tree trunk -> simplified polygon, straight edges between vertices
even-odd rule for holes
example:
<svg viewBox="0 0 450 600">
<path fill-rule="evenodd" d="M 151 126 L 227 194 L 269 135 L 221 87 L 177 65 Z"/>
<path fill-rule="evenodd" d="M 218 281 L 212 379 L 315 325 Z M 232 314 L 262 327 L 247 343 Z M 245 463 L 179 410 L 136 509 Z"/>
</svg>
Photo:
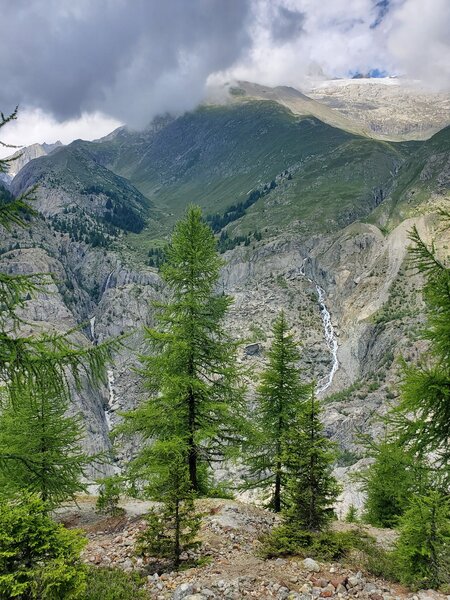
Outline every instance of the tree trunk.
<svg viewBox="0 0 450 600">
<path fill-rule="evenodd" d="M 281 512 L 281 463 L 278 461 L 275 479 L 274 501 L 274 512 L 278 513 Z"/>
<path fill-rule="evenodd" d="M 174 552 L 174 564 L 176 568 L 179 566 L 180 562 L 181 549 L 180 546 L 180 526 L 179 503 L 178 498 L 175 503 L 175 529 Z"/>
<path fill-rule="evenodd" d="M 197 449 L 194 438 L 195 428 L 195 399 L 191 390 L 189 396 L 189 426 L 188 453 L 189 475 L 192 489 L 195 493 L 199 491 L 197 472 Z"/>
</svg>

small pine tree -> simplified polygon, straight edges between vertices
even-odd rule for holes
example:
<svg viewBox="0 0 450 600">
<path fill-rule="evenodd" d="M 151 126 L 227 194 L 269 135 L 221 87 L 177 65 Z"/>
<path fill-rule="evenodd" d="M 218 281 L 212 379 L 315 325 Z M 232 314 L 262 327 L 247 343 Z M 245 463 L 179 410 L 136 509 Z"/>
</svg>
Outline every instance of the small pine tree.
<svg viewBox="0 0 450 600">
<path fill-rule="evenodd" d="M 151 510 L 146 517 L 147 527 L 138 540 L 137 552 L 142 555 L 169 559 L 175 568 L 179 567 L 182 554 L 197 549 L 200 544 L 196 539 L 200 526 L 201 516 L 195 512 L 194 499 L 189 473 L 187 459 L 188 449 L 182 439 L 169 442 L 156 442 L 151 449 L 151 459 L 146 479 L 149 483 L 150 497 L 163 503 L 162 509 Z"/>
<path fill-rule="evenodd" d="M 248 447 L 248 459 L 249 473 L 245 487 L 250 488 L 270 489 L 272 495 L 269 505 L 275 512 L 280 512 L 283 504 L 283 492 L 285 480 L 285 466 L 283 450 L 283 438 L 297 417 L 307 393 L 307 386 L 301 384 L 298 370 L 299 352 L 283 311 L 281 311 L 273 326 L 273 341 L 268 354 L 268 365 L 261 375 L 261 381 L 257 391 L 256 407 L 254 413 L 254 430 L 252 440 Z"/>
<path fill-rule="evenodd" d="M 394 553 L 399 575 L 402 582 L 415 588 L 431 588 L 436 589 L 441 585 L 450 583 L 450 497 L 434 489 L 425 494 L 411 497 L 411 505 L 400 519 L 399 528 L 400 533 Z"/>
<path fill-rule="evenodd" d="M 122 478 L 117 475 L 103 478 L 100 482 L 99 493 L 96 504 L 96 511 L 101 514 L 112 516 L 118 516 L 124 514 L 125 510 L 119 506 L 120 496 L 122 489 Z"/>
<path fill-rule="evenodd" d="M 425 469 L 421 468 L 416 458 L 402 448 L 397 439 L 386 439 L 378 443 L 371 441 L 367 441 L 368 456 L 374 459 L 373 463 L 360 473 L 357 477 L 362 483 L 362 488 L 366 493 L 366 498 L 363 516 L 365 521 L 376 527 L 396 527 L 399 518 L 407 508 L 412 494 L 417 488 L 420 478 L 425 476 Z"/>
<path fill-rule="evenodd" d="M 23 490 L 36 494 L 45 502 L 52 507 L 74 496 L 78 492 L 85 490 L 85 485 L 81 483 L 86 467 L 92 461 L 84 453 L 81 446 L 82 436 L 81 422 L 79 417 L 67 416 L 68 402 L 64 396 L 40 393 L 36 395 L 31 389 L 22 388 L 22 394 L 13 401 L 7 400 L 0 415 L 0 475 L 3 485 L 0 495 L 12 496 L 18 494 Z"/>
<path fill-rule="evenodd" d="M 323 435 L 323 426 L 320 420 L 320 405 L 312 388 L 309 400 L 307 400 L 295 423 L 289 431 L 284 441 L 284 460 L 287 470 L 287 495 L 288 505 L 284 515 L 285 524 L 292 529 L 301 529 L 310 532 L 317 532 L 323 530 L 334 516 L 333 505 L 340 491 L 340 487 L 331 472 L 335 456 L 332 443 Z"/>
<path fill-rule="evenodd" d="M 357 523 L 359 519 L 358 518 L 358 512 L 356 507 L 352 504 L 349 507 L 347 512 L 345 516 L 345 521 L 348 523 Z"/>
<path fill-rule="evenodd" d="M 30 600 L 50 600 L 61 599 L 74 600 L 83 598 L 86 586 L 85 580 L 86 576 L 85 569 L 80 559 L 80 552 L 88 541 L 77 531 L 70 531 L 53 521 L 49 515 L 48 506 L 35 496 L 25 494 L 20 501 L 0 502 L 0 598 L 20 598 Z"/>
</svg>

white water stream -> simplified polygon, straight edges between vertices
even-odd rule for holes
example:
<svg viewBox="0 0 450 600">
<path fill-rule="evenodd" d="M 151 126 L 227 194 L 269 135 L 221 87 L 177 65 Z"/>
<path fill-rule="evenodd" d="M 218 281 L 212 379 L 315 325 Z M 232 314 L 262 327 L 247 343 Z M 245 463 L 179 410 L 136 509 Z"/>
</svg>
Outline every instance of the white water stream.
<svg viewBox="0 0 450 600">
<path fill-rule="evenodd" d="M 338 348 L 337 338 L 331 321 L 331 316 L 325 303 L 325 292 L 320 286 L 311 279 L 306 276 L 304 268 L 305 258 L 303 264 L 300 270 L 300 274 L 306 278 L 311 283 L 315 285 L 318 296 L 318 301 L 324 329 L 325 339 L 333 360 L 330 372 L 318 383 L 317 394 L 322 394 L 325 390 L 329 388 L 332 383 L 335 374 L 339 368 L 339 364 L 337 356 Z"/>
<path fill-rule="evenodd" d="M 331 320 L 331 316 L 324 302 L 325 296 L 325 292 L 320 286 L 316 284 L 316 288 L 318 295 L 318 300 L 323 323 L 325 338 L 328 346 L 332 355 L 332 366 L 330 371 L 327 376 L 324 377 L 318 385 L 317 392 L 319 394 L 323 393 L 332 383 L 335 374 L 339 368 L 339 364 L 337 356 L 338 348 L 338 344 L 335 332 Z"/>
<path fill-rule="evenodd" d="M 90 327 L 90 331 L 91 339 L 94 343 L 95 341 L 95 323 L 96 317 L 94 316 L 89 319 Z"/>
<path fill-rule="evenodd" d="M 105 409 L 105 418 L 109 432 L 112 428 L 111 419 L 111 408 L 114 404 L 115 400 L 114 383 L 115 383 L 113 370 L 108 368 L 107 373 L 107 381 L 109 398 L 108 401 L 108 405 Z"/>
<path fill-rule="evenodd" d="M 103 290 L 103 293 L 105 293 L 109 287 L 110 281 L 112 276 L 114 272 L 115 271 L 111 271 L 108 276 Z"/>
</svg>

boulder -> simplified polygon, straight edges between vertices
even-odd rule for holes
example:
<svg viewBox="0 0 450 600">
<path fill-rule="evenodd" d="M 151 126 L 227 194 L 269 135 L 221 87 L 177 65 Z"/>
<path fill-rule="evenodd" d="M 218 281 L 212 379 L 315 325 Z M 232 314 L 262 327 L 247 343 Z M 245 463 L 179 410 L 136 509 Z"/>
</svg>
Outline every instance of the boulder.
<svg viewBox="0 0 450 600">
<path fill-rule="evenodd" d="M 310 572 L 319 572 L 320 570 L 320 565 L 314 560 L 310 558 L 307 558 L 303 560 L 303 567 Z"/>
</svg>

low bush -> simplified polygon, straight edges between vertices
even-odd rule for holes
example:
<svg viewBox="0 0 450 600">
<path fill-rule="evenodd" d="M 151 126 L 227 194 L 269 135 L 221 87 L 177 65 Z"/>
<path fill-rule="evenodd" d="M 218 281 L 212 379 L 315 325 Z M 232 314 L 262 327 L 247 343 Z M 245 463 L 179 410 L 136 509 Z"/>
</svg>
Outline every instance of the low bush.
<svg viewBox="0 0 450 600">
<path fill-rule="evenodd" d="M 273 530 L 269 535 L 261 539 L 262 544 L 261 553 L 264 558 L 271 558 L 289 556 L 311 557 L 318 560 L 327 561 L 333 561 L 338 560 L 348 564 L 352 567 L 366 570 L 376 576 L 395 581 L 398 580 L 393 552 L 388 552 L 377 545 L 375 539 L 367 534 L 361 529 L 343 532 L 338 532 L 330 530 L 316 533 L 290 529 L 285 524 Z"/>
<path fill-rule="evenodd" d="M 0 507 L 0 598 L 12 598 L 32 600 L 82 600 L 85 589 L 85 568 L 80 559 L 80 553 L 87 542 L 79 531 L 70 531 L 52 519 L 48 512 L 48 506 L 35 496 L 25 496 L 19 501 L 1 502 Z"/>
<path fill-rule="evenodd" d="M 87 579 L 87 591 L 82 600 L 149 600 L 150 596 L 144 587 L 145 580 L 139 575 L 134 573 L 130 574 L 119 569 L 109 568 L 102 568 L 90 567 Z"/>
</svg>

